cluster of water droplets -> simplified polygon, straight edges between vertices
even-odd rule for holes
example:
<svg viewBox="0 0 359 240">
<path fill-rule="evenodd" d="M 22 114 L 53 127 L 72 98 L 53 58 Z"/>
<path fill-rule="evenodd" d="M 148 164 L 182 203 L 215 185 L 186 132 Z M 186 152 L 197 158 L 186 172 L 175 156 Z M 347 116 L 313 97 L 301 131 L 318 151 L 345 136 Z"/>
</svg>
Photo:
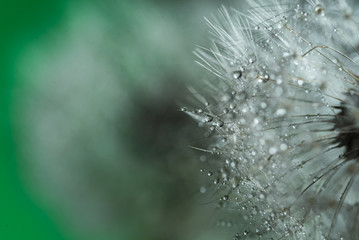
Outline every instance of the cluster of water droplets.
<svg viewBox="0 0 359 240">
<path fill-rule="evenodd" d="M 335 145 L 339 133 L 335 124 L 340 112 L 338 107 L 342 104 L 349 89 L 357 88 L 358 65 L 355 61 L 359 34 L 354 13 L 344 1 L 309 1 L 252 2 L 247 14 L 222 8 L 218 17 L 208 22 L 215 39 L 211 49 L 199 48 L 196 53 L 199 58 L 198 63 L 215 75 L 215 79 L 207 81 L 205 90 L 198 91 L 191 89 L 198 102 L 198 108 L 181 108 L 206 129 L 205 140 L 190 147 L 203 152 L 202 160 L 204 167 L 201 171 L 208 178 L 210 183 L 201 187 L 200 192 L 209 196 L 211 202 L 215 202 L 217 207 L 216 225 L 230 228 L 236 231 L 233 239 L 330 239 L 334 238 L 355 239 L 359 234 L 359 228 L 353 228 L 358 222 L 359 207 L 355 199 L 357 191 L 348 192 L 348 188 L 359 185 L 353 174 L 351 163 L 345 159 L 345 146 Z M 344 221 L 349 215 L 353 220 L 349 225 Z M 357 215 L 350 211 L 351 207 L 357 211 Z"/>
</svg>

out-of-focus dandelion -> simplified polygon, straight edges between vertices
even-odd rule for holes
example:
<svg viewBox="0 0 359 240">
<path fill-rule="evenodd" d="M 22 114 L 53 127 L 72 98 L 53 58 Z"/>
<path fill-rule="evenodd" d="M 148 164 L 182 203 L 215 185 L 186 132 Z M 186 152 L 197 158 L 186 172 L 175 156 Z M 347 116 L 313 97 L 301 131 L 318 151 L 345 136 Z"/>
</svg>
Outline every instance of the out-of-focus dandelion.
<svg viewBox="0 0 359 240">
<path fill-rule="evenodd" d="M 221 8 L 219 16 L 207 21 L 213 35 L 213 43 L 211 49 L 199 48 L 196 52 L 199 64 L 215 75 L 215 79 L 207 82 L 207 87 L 199 92 L 191 90 L 201 106 L 182 109 L 205 127 L 210 143 L 193 145 L 194 148 L 202 151 L 209 156 L 202 159 L 205 163 L 204 171 L 212 183 L 209 191 L 204 191 L 218 203 L 217 224 L 232 227 L 236 239 L 359 239 L 359 177 L 359 91 L 358 87 L 359 77 L 358 55 L 359 34 L 357 13 L 345 1 L 305 0 L 299 1 L 251 1 L 248 13 L 242 13 L 232 9 Z"/>
</svg>

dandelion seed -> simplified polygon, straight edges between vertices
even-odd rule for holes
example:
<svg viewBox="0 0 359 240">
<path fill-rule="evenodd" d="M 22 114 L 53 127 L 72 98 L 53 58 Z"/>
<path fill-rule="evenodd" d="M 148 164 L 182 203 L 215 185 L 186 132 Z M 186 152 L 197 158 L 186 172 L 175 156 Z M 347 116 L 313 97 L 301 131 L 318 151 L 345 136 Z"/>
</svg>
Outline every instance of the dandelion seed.
<svg viewBox="0 0 359 240">
<path fill-rule="evenodd" d="M 358 59 L 359 31 L 357 25 L 358 17 L 345 1 L 308 0 L 304 1 L 273 1 L 268 2 L 261 1 L 249 1 L 250 7 L 247 13 L 242 13 L 222 7 L 217 18 L 207 21 L 214 37 L 212 48 L 208 51 L 199 48 L 196 53 L 201 60 L 200 64 L 215 75 L 216 81 L 208 81 L 208 88 L 202 90 L 203 98 L 212 103 L 203 107 L 207 113 L 200 115 L 185 111 L 205 127 L 212 128 L 207 149 L 215 148 L 222 154 L 213 156 L 205 164 L 216 170 L 211 177 L 214 184 L 207 187 L 205 192 L 219 197 L 220 207 L 217 211 L 226 211 L 225 219 L 231 218 L 235 231 L 248 239 L 359 239 L 359 116 L 359 66 L 354 59 Z M 221 127 L 213 127 L 218 120 L 222 122 Z M 211 121 L 206 121 L 205 116 L 211 116 Z M 242 236 L 234 233 L 234 239 Z M 222 97 L 234 92 L 231 97 Z M 225 135 L 226 141 L 221 141 Z"/>
</svg>

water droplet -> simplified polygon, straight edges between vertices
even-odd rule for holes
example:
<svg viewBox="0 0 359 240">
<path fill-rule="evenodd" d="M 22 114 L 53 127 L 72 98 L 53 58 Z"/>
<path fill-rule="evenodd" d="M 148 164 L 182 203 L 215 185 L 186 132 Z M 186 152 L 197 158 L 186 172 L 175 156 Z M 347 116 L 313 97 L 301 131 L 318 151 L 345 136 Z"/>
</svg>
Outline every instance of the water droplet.
<svg viewBox="0 0 359 240">
<path fill-rule="evenodd" d="M 265 194 L 264 193 L 260 193 L 259 196 L 260 199 L 264 199 L 265 198 Z"/>
<path fill-rule="evenodd" d="M 277 152 L 277 148 L 276 147 L 272 147 L 269 149 L 269 153 L 273 155 L 274 154 Z"/>
<path fill-rule="evenodd" d="M 285 115 L 286 113 L 286 109 L 282 108 L 279 108 L 278 110 L 277 108 L 276 115 L 281 116 Z"/>
<path fill-rule="evenodd" d="M 233 76 L 236 80 L 237 79 L 241 78 L 242 74 L 242 71 L 238 70 L 233 72 Z"/>
<path fill-rule="evenodd" d="M 202 186 L 201 188 L 200 186 L 200 193 L 205 193 L 206 192 L 206 188 Z"/>
<path fill-rule="evenodd" d="M 314 9 L 317 14 L 322 14 L 323 12 L 323 8 L 321 4 L 317 4 Z"/>
<path fill-rule="evenodd" d="M 208 174 L 208 176 L 212 176 L 213 174 L 213 172 L 209 171 Z"/>
<path fill-rule="evenodd" d="M 223 127 L 224 125 L 223 121 L 218 120 L 216 123 L 216 126 L 219 127 Z"/>
<path fill-rule="evenodd" d="M 233 160 L 230 165 L 233 169 L 234 168 L 236 167 L 236 164 Z"/>
<path fill-rule="evenodd" d="M 280 148 L 282 151 L 286 151 L 288 148 L 288 146 L 284 143 L 283 142 L 280 146 Z"/>
<path fill-rule="evenodd" d="M 226 201 L 227 201 L 229 197 L 227 196 L 229 195 L 224 195 L 221 199 L 221 200 Z"/>
<path fill-rule="evenodd" d="M 213 117 L 209 115 L 206 115 L 204 119 L 204 122 L 211 122 L 213 119 Z"/>
</svg>

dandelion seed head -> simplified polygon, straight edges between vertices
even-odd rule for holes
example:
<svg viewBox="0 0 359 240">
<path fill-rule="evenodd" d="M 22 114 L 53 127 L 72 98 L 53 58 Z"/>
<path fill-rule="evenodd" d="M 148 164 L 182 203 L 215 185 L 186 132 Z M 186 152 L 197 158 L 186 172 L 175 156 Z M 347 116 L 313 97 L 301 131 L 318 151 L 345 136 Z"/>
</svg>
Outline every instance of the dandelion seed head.
<svg viewBox="0 0 359 240">
<path fill-rule="evenodd" d="M 359 96 L 358 89 L 359 75 L 357 47 L 359 43 L 358 17 L 345 1 L 308 0 L 294 1 L 258 1 L 249 1 L 250 9 L 245 13 L 223 7 L 219 11 L 218 16 L 206 21 L 210 27 L 213 45 L 210 49 L 200 48 L 196 51 L 199 64 L 212 73 L 215 79 L 207 81 L 207 87 L 199 92 L 192 90 L 204 111 L 185 111 L 207 129 L 208 144 L 200 149 L 211 156 L 205 164 L 216 170 L 209 177 L 214 184 L 207 191 L 219 196 L 218 217 L 232 222 L 231 226 L 238 232 L 234 237 L 240 239 L 245 235 L 249 239 L 265 238 L 282 239 L 357 239 L 359 235 L 358 167 L 359 163 Z"/>
</svg>

